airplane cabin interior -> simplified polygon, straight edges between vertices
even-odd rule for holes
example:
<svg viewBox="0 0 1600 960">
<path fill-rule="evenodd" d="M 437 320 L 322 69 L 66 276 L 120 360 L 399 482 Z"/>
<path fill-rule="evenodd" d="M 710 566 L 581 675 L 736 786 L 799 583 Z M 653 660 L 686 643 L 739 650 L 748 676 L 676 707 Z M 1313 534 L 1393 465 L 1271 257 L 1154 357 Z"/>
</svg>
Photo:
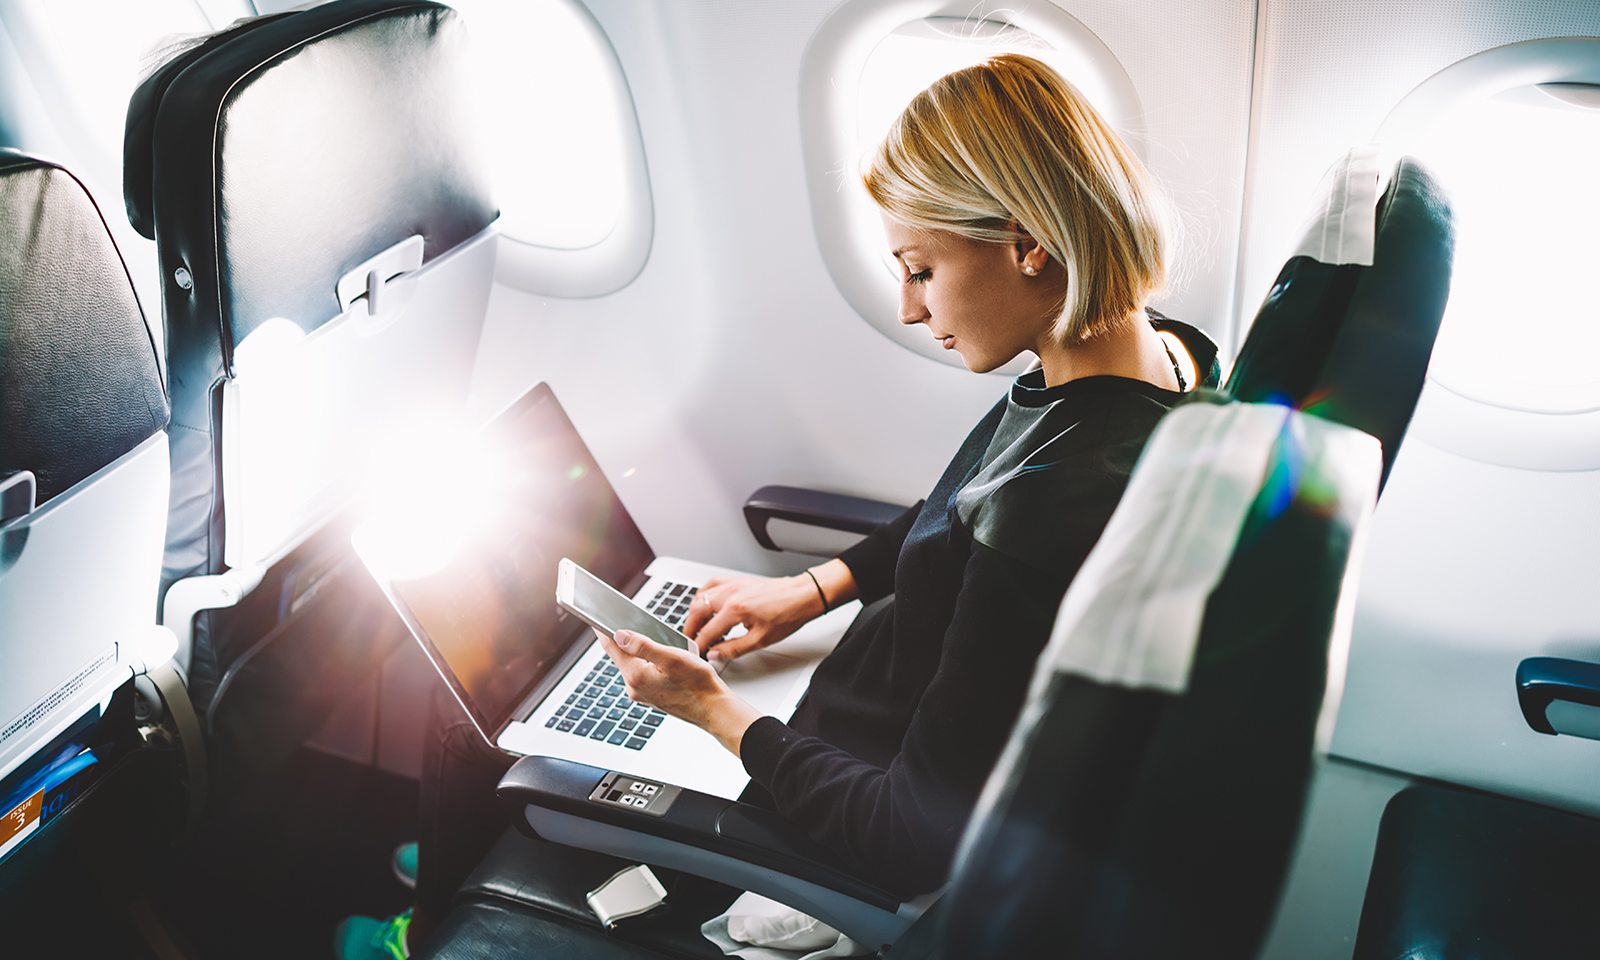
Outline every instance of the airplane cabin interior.
<svg viewBox="0 0 1600 960">
<path fill-rule="evenodd" d="M 1563 0 L 0 0 L 0 957 L 816 958 L 820 956 L 1487 960 L 1600 956 L 1600 320 L 1589 290 L 1600 251 L 1600 3 Z M 949 304 L 885 235 L 939 236 L 893 212 L 881 174 L 918 142 L 917 104 L 953 117 L 941 78 L 1004 61 L 1061 78 L 1106 138 L 1082 163 L 1145 170 L 1168 223 L 1164 279 L 1132 314 L 1177 388 L 1140 384 L 1149 423 L 1090 469 L 1061 473 L 1089 419 L 1012 464 L 999 446 L 1030 395 L 1085 396 L 1045 347 L 1087 351 L 1098 332 L 1014 343 L 991 364 L 939 322 Z M 673 649 L 706 683 L 759 704 L 733 741 L 639 685 L 661 646 L 627 647 L 573 594 L 571 564 L 651 608 L 669 644 L 711 624 L 765 631 L 725 575 L 785 578 L 815 620 L 780 644 L 716 663 Z M 840 662 L 873 669 L 865 624 L 934 616 L 942 617 L 920 685 L 821 725 Z M 763 786 L 801 775 L 799 746 L 893 713 L 904 753 L 838 747 L 882 793 L 803 808 Z M 1038 491 L 1061 475 L 1098 492 L 1119 469 L 1110 498 L 1047 604 L 979 617 L 961 598 L 1022 595 L 1071 546 L 1051 538 L 1091 496 Z M 1045 320 L 1073 314 L 1110 247 L 1063 255 L 1017 209 L 975 227 L 1027 238 L 1070 292 Z M 907 771 L 968 751 L 984 757 L 953 826 L 930 841 L 911 828 L 948 798 Z M 972 550 L 966 577 L 918 584 L 915 543 Z M 856 808 L 917 805 L 893 827 L 834 826 Z M 1028 491 L 1043 514 L 1003 536 L 999 510 Z M 1039 626 L 1027 656 L 1010 657 L 1012 616 Z M 1087 191 L 1083 203 L 1116 218 L 1125 194 Z M 1028 168 L 1023 145 L 971 163 Z M 926 868 L 863 853 L 893 847 Z"/>
</svg>

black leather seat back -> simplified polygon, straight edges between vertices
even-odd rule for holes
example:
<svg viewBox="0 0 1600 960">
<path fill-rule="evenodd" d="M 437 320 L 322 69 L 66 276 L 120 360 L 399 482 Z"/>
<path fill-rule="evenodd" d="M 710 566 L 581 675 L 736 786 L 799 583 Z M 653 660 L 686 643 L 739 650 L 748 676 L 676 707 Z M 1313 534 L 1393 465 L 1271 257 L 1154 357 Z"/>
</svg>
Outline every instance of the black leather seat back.
<svg viewBox="0 0 1600 960">
<path fill-rule="evenodd" d="M 125 199 L 134 225 L 155 232 L 161 263 L 174 422 L 174 516 L 165 581 L 221 570 L 224 533 L 219 479 L 220 383 L 232 375 L 233 349 L 268 318 L 285 317 L 308 333 L 344 312 L 336 292 L 337 280 L 366 260 L 413 235 L 423 236 L 425 264 L 483 230 L 496 216 L 485 167 L 472 146 L 463 89 L 465 28 L 453 10 L 437 3 L 388 0 L 338 0 L 309 10 L 246 23 L 185 53 L 146 80 L 132 100 L 127 125 Z"/>
<path fill-rule="evenodd" d="M 1411 157 L 1400 160 L 1378 205 L 1372 266 L 1330 265 L 1299 255 L 1287 261 L 1256 317 L 1226 385 L 1227 392 L 1246 402 L 1281 402 L 1372 434 L 1383 444 L 1386 479 L 1419 397 L 1449 292 L 1454 242 L 1452 214 L 1442 189 L 1424 167 Z"/>
<path fill-rule="evenodd" d="M 156 113 L 168 89 L 176 78 L 191 65 L 223 44 L 232 42 L 244 33 L 257 29 L 290 14 L 281 13 L 242 20 L 181 51 L 159 67 L 141 83 L 131 98 L 125 124 L 123 180 L 124 202 L 130 223 L 139 234 L 153 241 L 156 237 L 154 202 L 154 142 Z"/>
<path fill-rule="evenodd" d="M 1497 796 L 1435 786 L 1408 787 L 1391 799 L 1383 814 L 1354 951 L 1354 960 L 1387 960 L 1398 957 L 1548 958 L 1552 960 L 1593 957 L 1600 942 L 1600 869 L 1600 821 Z"/>
<path fill-rule="evenodd" d="M 1357 279 L 1343 323 L 1317 379 L 1301 408 L 1330 420 L 1352 426 L 1378 438 L 1384 447 L 1384 475 L 1386 479 L 1422 390 L 1431 355 L 1449 295 L 1454 246 L 1453 217 L 1442 188 L 1416 160 L 1402 159 L 1379 207 L 1374 262 Z"/>
<path fill-rule="evenodd" d="M 1302 437 L 1287 429 L 1276 445 L 1267 481 L 1253 502 L 1221 579 L 1208 595 L 1186 689 L 1181 693 L 1100 682 L 1063 669 L 1039 680 L 965 835 L 937 921 L 939 949 L 928 955 L 926 929 L 898 943 L 891 956 L 1129 958 L 1251 957 L 1268 927 L 1298 832 L 1328 676 L 1329 647 L 1363 497 L 1372 498 L 1378 468 L 1373 448 L 1365 483 L 1355 471 L 1310 469 Z"/>
<path fill-rule="evenodd" d="M 310 9 L 247 20 L 182 52 L 147 78 L 130 101 L 125 140 L 125 200 L 132 223 L 157 241 L 161 266 L 172 403 L 172 493 L 162 590 L 181 579 L 223 573 L 230 565 L 224 458 L 224 390 L 235 377 L 235 349 L 267 321 L 282 317 L 309 335 L 352 309 L 338 288 L 341 279 L 413 237 L 422 237 L 421 273 L 487 230 L 497 215 L 485 162 L 476 148 L 466 86 L 466 26 L 448 6 L 421 0 L 336 0 Z M 292 549 L 260 582 L 272 597 L 175 621 L 195 703 L 208 712 L 222 688 L 253 689 L 250 677 L 230 678 L 246 655 L 318 672 L 325 687 L 360 682 L 371 656 L 366 637 L 352 636 L 342 654 L 285 626 L 292 599 L 310 583 L 348 567 L 348 540 L 316 533 L 326 517 L 309 508 L 302 527 L 232 563 L 253 562 Z M 374 382 L 410 384 L 420 360 L 396 346 L 397 323 L 366 343 L 366 352 L 340 354 L 353 368 L 315 366 L 297 382 L 303 408 Z M 313 728 L 320 709 L 295 702 L 293 680 L 261 680 L 282 712 Z M 320 408 L 306 415 L 306 437 L 341 439 L 349 411 Z M 351 403 L 359 409 L 387 409 L 382 400 L 360 392 Z M 413 309 L 406 329 L 428 328 L 435 316 Z M 270 635 L 281 651 L 262 657 L 258 641 Z M 403 376 L 393 371 L 396 356 L 412 362 Z M 439 382 L 462 379 L 457 362 Z M 333 605 L 353 608 L 358 602 L 341 594 Z M 477 344 L 456 344 L 470 358 Z M 437 317 L 449 337 L 457 327 Z M 349 661 L 335 671 L 327 657 Z"/>
<path fill-rule="evenodd" d="M 94 790 L 102 797 L 110 772 L 145 762 L 127 757 L 137 749 L 130 673 L 158 672 L 166 655 L 154 630 L 154 605 L 167 501 L 166 396 L 156 347 L 123 260 L 94 201 L 78 178 L 53 162 L 0 149 L 0 487 L 6 488 L 0 530 L 0 797 L 48 791 L 16 810 L 0 852 L 0 898 L 8 909 L 24 903 L 69 859 L 67 844 Z M 45 772 L 86 746 L 94 747 L 93 764 L 64 781 Z M 18 925 L 7 922 L 7 954 L 12 955 Z M 140 823 L 154 836 L 167 814 Z M 176 779 L 153 787 L 167 801 Z M 26 907 L 6 917 L 27 920 Z"/>
<path fill-rule="evenodd" d="M 0 478 L 25 469 L 35 474 L 40 505 L 127 453 L 167 426 L 168 406 L 154 342 L 119 253 L 93 200 L 77 178 L 53 163 L 9 151 L 0 151 L 0 278 Z"/>
</svg>

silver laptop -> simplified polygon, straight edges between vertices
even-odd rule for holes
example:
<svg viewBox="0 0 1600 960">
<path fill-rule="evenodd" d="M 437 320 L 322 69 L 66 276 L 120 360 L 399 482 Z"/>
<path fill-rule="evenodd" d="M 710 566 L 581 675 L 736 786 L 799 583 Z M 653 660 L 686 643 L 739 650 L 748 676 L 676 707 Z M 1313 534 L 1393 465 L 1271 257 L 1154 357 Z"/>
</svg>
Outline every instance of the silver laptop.
<svg viewBox="0 0 1600 960">
<path fill-rule="evenodd" d="M 733 800 L 749 782 L 740 761 L 699 728 L 627 699 L 619 678 L 589 627 L 556 605 L 557 563 L 567 556 L 676 627 L 681 624 L 698 586 L 714 575 L 737 575 L 737 571 L 654 554 L 546 384 L 538 384 L 488 425 L 483 442 L 495 451 L 493 476 L 462 476 L 455 496 L 475 499 L 480 515 L 487 502 L 491 514 L 436 571 L 402 576 L 375 554 L 378 537 L 356 535 L 356 549 L 478 729 L 489 742 L 516 754 L 558 757 L 674 784 Z M 816 620 L 774 647 L 744 656 L 720 668 L 723 681 L 758 710 L 787 721 L 803 694 L 817 662 L 834 647 L 860 605 L 848 604 Z"/>
</svg>

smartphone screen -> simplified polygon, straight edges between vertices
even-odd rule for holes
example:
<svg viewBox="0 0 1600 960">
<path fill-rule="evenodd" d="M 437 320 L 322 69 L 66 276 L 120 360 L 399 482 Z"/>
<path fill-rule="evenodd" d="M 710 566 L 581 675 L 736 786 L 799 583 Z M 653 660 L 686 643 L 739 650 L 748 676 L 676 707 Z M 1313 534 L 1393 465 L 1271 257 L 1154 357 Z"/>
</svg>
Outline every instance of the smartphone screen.
<svg viewBox="0 0 1600 960">
<path fill-rule="evenodd" d="M 683 634 L 664 623 L 568 558 L 562 558 L 559 565 L 556 595 L 559 605 L 575 614 L 591 626 L 610 636 L 620 629 L 626 629 L 645 636 L 661 644 L 691 650 L 695 649 L 693 643 Z"/>
</svg>

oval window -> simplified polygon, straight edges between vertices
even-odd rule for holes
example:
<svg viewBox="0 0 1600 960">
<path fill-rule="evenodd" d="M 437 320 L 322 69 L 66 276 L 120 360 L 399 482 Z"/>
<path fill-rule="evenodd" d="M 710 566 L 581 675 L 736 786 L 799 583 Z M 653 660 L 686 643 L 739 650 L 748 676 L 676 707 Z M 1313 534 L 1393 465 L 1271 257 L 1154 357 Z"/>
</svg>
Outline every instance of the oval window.
<svg viewBox="0 0 1600 960">
<path fill-rule="evenodd" d="M 861 161 L 912 98 L 939 77 L 1002 52 L 1024 53 L 1049 63 L 1080 89 L 1142 157 L 1141 109 L 1130 80 L 1105 45 L 1081 23 L 1051 4 L 1034 11 L 995 13 L 980 19 L 940 15 L 946 6 L 930 0 L 926 17 L 905 21 L 906 7 L 848 3 L 826 21 L 808 49 L 802 67 L 802 126 L 814 224 L 824 259 L 837 286 L 858 313 L 884 335 L 917 353 L 960 367 L 962 362 L 920 331 L 907 329 L 897 321 L 899 270 L 885 246 L 877 208 L 861 187 L 857 174 Z M 1021 357 L 996 373 L 1011 375 L 1023 371 L 1029 361 Z"/>
<path fill-rule="evenodd" d="M 1600 239 L 1591 226 L 1600 218 L 1600 179 L 1594 175 L 1594 157 L 1600 154 L 1600 38 L 1554 38 L 1514 43 L 1469 57 L 1435 74 L 1405 97 L 1385 120 L 1376 137 L 1389 151 L 1417 156 L 1433 170 L 1449 193 L 1456 218 L 1456 248 L 1450 297 L 1410 432 L 1434 445 L 1466 457 L 1528 470 L 1592 470 L 1600 466 L 1600 311 L 1588 289 L 1590 275 L 1600 257 Z"/>
<path fill-rule="evenodd" d="M 647 171 L 631 94 L 610 41 L 588 11 L 574 0 L 451 0 L 468 25 L 477 70 L 475 99 L 481 110 L 479 127 L 488 141 L 491 169 L 502 214 L 498 279 L 530 291 L 563 296 L 596 296 L 619 289 L 635 277 L 647 258 L 653 225 Z"/>
<path fill-rule="evenodd" d="M 1532 84 L 1459 106 L 1410 146 L 1451 190 L 1457 221 L 1457 242 L 1451 293 L 1430 368 L 1430 377 L 1447 389 L 1483 403 L 1540 413 L 1575 413 L 1600 408 L 1600 305 L 1591 294 L 1592 274 L 1600 260 L 1600 182 L 1595 165 L 1600 153 L 1600 85 Z"/>
</svg>

